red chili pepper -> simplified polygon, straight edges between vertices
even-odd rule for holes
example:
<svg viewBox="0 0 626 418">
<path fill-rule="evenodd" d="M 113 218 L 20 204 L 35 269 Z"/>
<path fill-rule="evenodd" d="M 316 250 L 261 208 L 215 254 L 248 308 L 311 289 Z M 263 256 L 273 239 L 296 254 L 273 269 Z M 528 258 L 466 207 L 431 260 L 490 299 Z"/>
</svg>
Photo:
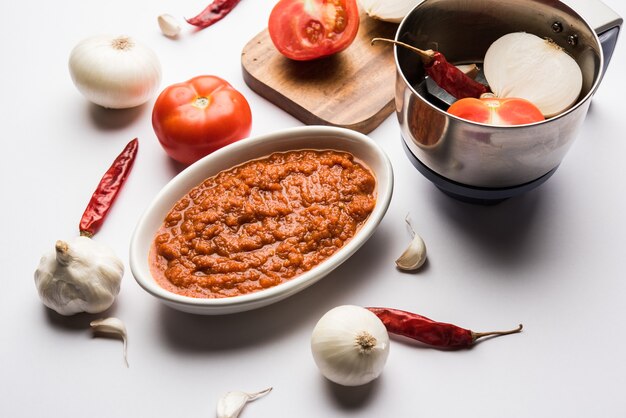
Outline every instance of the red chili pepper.
<svg viewBox="0 0 626 418">
<path fill-rule="evenodd" d="M 215 23 L 223 18 L 234 9 L 236 5 L 241 1 L 239 0 L 215 0 L 210 4 L 198 15 L 192 18 L 186 19 L 188 23 L 201 28 L 205 28 Z"/>
<path fill-rule="evenodd" d="M 489 91 L 486 86 L 476 81 L 468 76 L 455 66 L 449 63 L 441 52 L 429 50 L 425 53 L 432 53 L 432 57 L 429 62 L 424 64 L 427 74 L 436 82 L 438 86 L 445 90 L 457 99 L 468 98 L 480 98 L 481 95 Z"/>
<path fill-rule="evenodd" d="M 138 139 L 136 138 L 128 143 L 124 149 L 113 162 L 111 166 L 103 176 L 91 198 L 83 214 L 79 225 L 80 235 L 84 236 L 91 237 L 99 230 L 109 210 L 116 198 L 128 175 L 133 165 L 138 149 Z"/>
<path fill-rule="evenodd" d="M 375 314 L 383 323 L 389 333 L 400 335 L 413 339 L 432 346 L 450 348 L 462 348 L 471 346 L 481 337 L 505 335 L 519 332 L 523 329 L 521 324 L 515 329 L 507 331 L 502 331 L 478 333 L 447 323 L 437 322 L 423 316 L 413 313 L 396 309 L 372 307 L 366 308 Z"/>
<path fill-rule="evenodd" d="M 419 55 L 426 71 L 427 75 L 431 77 L 436 84 L 453 96 L 458 99 L 469 97 L 478 98 L 483 94 L 489 92 L 488 87 L 480 83 L 468 76 L 455 66 L 449 63 L 441 52 L 430 50 L 422 50 L 405 43 L 382 38 L 374 38 L 371 42 L 382 41 L 389 42 L 409 49 Z"/>
</svg>

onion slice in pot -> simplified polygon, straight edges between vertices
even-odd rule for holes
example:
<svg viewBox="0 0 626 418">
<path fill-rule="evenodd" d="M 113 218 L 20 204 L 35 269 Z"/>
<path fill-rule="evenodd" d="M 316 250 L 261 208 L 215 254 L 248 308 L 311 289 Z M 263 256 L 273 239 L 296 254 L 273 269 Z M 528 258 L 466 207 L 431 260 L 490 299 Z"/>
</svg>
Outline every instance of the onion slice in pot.
<svg viewBox="0 0 626 418">
<path fill-rule="evenodd" d="M 506 98 L 513 97 L 526 99 L 539 108 L 545 117 L 551 117 L 559 114 L 574 105 L 578 98 L 582 89 L 582 72 L 578 64 L 572 57 L 553 41 L 549 39 L 543 39 L 533 34 L 522 32 L 516 32 L 505 35 L 498 39 L 488 48 L 484 60 L 484 74 L 493 93 L 500 98 Z"/>
</svg>

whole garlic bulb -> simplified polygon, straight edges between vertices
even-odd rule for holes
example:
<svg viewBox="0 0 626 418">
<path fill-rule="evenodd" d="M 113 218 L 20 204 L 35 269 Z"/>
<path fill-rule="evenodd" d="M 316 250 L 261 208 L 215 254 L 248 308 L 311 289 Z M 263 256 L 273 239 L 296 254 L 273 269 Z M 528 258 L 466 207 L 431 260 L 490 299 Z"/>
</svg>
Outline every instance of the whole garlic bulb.
<svg viewBox="0 0 626 418">
<path fill-rule="evenodd" d="M 62 315 L 69 316 L 80 312 L 97 313 L 103 312 L 111 306 L 120 290 L 120 285 L 124 270 L 123 263 L 113 252 L 110 248 L 89 238 L 83 236 L 79 236 L 68 242 L 57 240 L 54 250 L 44 254 L 34 275 L 35 283 L 40 297 L 44 304 Z"/>
</svg>

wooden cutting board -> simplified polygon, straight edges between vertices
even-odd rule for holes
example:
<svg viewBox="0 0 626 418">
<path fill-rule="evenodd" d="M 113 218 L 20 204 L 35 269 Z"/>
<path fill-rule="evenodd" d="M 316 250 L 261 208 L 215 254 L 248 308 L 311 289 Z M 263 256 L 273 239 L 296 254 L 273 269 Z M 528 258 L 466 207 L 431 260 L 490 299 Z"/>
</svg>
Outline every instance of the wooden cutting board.
<svg viewBox="0 0 626 418">
<path fill-rule="evenodd" d="M 398 25 L 379 21 L 363 16 L 356 39 L 346 50 L 329 57 L 305 62 L 293 61 L 281 55 L 274 46 L 266 29 L 247 43 L 242 52 L 242 68 L 244 81 L 252 90 L 307 124 L 318 124 L 344 127 L 368 134 L 394 111 L 395 65 L 392 46 L 384 44 L 370 45 L 371 39 L 375 37 L 394 38 Z"/>
</svg>

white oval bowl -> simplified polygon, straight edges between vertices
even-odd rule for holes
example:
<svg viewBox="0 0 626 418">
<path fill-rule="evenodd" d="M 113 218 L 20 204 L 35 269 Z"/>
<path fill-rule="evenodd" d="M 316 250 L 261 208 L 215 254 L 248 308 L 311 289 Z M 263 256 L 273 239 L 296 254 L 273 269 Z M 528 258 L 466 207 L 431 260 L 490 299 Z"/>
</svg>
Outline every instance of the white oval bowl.
<svg viewBox="0 0 626 418">
<path fill-rule="evenodd" d="M 284 299 L 308 287 L 328 274 L 349 258 L 369 239 L 387 211 L 393 191 L 393 173 L 390 161 L 380 146 L 366 135 L 348 129 L 322 126 L 307 126 L 288 129 L 239 141 L 216 151 L 191 165 L 171 180 L 157 195 L 140 219 L 131 239 L 130 250 L 130 265 L 133 276 L 140 286 L 168 306 L 185 312 L 197 314 L 227 314 L 259 308 Z M 222 298 L 194 298 L 173 293 L 159 286 L 150 273 L 148 255 L 153 240 L 166 215 L 177 201 L 204 180 L 218 173 L 251 160 L 268 156 L 272 153 L 305 149 L 329 149 L 349 152 L 368 166 L 376 177 L 376 204 L 372 213 L 353 238 L 333 255 L 312 269 L 276 286 L 256 292 L 238 296 Z"/>
</svg>

